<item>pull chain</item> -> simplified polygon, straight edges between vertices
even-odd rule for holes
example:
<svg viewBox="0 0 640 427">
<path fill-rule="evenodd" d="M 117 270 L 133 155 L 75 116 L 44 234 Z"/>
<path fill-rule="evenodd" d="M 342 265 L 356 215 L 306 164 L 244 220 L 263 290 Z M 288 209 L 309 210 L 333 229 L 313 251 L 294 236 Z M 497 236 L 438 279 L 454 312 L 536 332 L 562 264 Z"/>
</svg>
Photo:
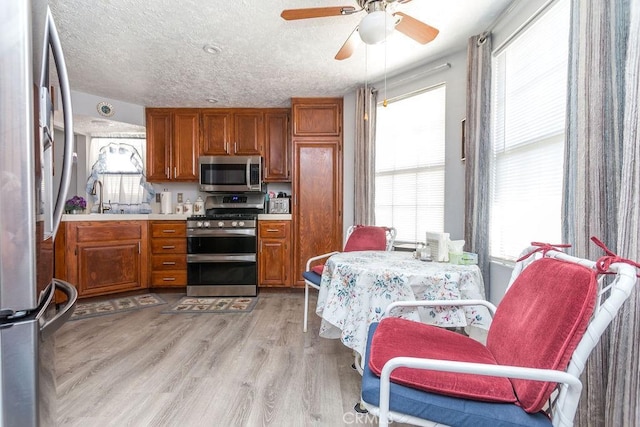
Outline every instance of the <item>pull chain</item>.
<svg viewBox="0 0 640 427">
<path fill-rule="evenodd" d="M 385 45 L 384 50 L 385 48 L 384 61 L 384 94 L 383 107 L 387 107 L 388 103 L 387 96 L 387 45 L 387 34 L 386 29 L 384 38 L 385 37 L 384 41 Z M 387 21 L 386 23 L 388 13 L 385 13 L 385 29 L 387 28 Z"/>
<path fill-rule="evenodd" d="M 364 94 L 365 100 L 368 99 L 368 91 L 367 82 L 368 74 L 367 76 L 368 58 L 368 45 L 365 44 L 365 96 Z M 365 106 L 363 119 L 364 121 L 368 121 L 368 108 Z M 366 106 L 366 101 L 365 104 Z"/>
</svg>

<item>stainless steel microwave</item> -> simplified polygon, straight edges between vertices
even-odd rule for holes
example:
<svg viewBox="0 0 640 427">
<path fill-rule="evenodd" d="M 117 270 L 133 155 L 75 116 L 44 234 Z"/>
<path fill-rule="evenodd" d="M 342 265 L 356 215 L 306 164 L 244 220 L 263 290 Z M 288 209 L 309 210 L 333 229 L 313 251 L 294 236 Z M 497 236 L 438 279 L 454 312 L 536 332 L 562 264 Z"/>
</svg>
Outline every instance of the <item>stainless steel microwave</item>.
<svg viewBox="0 0 640 427">
<path fill-rule="evenodd" d="M 201 156 L 199 159 L 199 180 L 200 190 L 206 192 L 262 192 L 262 157 L 258 156 Z"/>
</svg>

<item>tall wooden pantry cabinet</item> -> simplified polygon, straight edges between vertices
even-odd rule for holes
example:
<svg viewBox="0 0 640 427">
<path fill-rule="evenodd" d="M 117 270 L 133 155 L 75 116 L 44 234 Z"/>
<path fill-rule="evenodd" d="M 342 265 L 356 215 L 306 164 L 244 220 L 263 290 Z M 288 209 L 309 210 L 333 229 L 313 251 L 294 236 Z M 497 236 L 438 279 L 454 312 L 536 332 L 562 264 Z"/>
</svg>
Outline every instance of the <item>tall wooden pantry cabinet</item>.
<svg viewBox="0 0 640 427">
<path fill-rule="evenodd" d="M 343 98 L 292 98 L 292 109 L 293 178 L 292 182 L 293 200 L 294 252 L 294 286 L 304 286 L 302 275 L 305 269 L 306 260 L 313 256 L 342 249 L 343 211 Z"/>
</svg>

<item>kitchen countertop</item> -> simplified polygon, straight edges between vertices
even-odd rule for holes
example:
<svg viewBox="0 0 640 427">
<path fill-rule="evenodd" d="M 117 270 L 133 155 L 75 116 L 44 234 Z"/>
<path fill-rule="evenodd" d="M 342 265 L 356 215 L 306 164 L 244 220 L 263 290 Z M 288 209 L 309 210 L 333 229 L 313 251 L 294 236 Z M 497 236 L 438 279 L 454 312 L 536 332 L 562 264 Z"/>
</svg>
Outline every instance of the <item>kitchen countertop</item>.
<svg viewBox="0 0 640 427">
<path fill-rule="evenodd" d="M 161 214 L 157 213 L 147 214 L 65 214 L 61 217 L 63 222 L 86 221 L 123 221 L 146 220 L 186 220 L 192 215 L 176 214 Z M 258 220 L 291 220 L 291 214 L 258 214 Z"/>
<path fill-rule="evenodd" d="M 85 221 L 123 221 L 146 220 L 185 220 L 192 215 L 188 215 L 180 214 L 134 214 L 98 214 L 94 213 L 92 214 L 64 214 L 62 218 L 62 222 Z"/>
<path fill-rule="evenodd" d="M 292 219 L 292 215 L 290 214 L 259 214 L 258 216 L 258 220 L 290 220 Z"/>
</svg>

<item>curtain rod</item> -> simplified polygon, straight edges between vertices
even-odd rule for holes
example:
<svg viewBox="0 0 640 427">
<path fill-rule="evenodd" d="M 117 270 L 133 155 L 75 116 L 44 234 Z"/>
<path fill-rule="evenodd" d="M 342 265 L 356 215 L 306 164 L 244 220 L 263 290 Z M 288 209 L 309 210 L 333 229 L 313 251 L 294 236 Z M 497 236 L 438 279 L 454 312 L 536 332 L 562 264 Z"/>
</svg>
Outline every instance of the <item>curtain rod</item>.
<svg viewBox="0 0 640 427">
<path fill-rule="evenodd" d="M 420 77 L 424 77 L 431 74 L 451 68 L 451 63 L 444 63 L 424 71 L 418 72 L 406 77 L 399 80 L 394 81 L 390 83 L 387 83 L 387 88 L 397 86 L 405 82 L 414 80 Z M 378 88 L 374 88 L 373 91 L 378 93 L 379 89 Z"/>
<path fill-rule="evenodd" d="M 549 6 L 558 0 L 547 0 L 541 7 L 537 9 L 535 13 L 531 16 L 524 22 L 497 47 L 493 49 L 493 55 L 497 55 L 508 46 L 513 39 L 514 39 L 533 22 L 538 19 Z"/>
<path fill-rule="evenodd" d="M 496 17 L 493 21 L 484 31 L 490 33 L 494 30 L 498 23 L 499 23 L 509 15 L 513 10 L 519 2 L 517 0 L 513 0 L 505 10 Z"/>
</svg>

